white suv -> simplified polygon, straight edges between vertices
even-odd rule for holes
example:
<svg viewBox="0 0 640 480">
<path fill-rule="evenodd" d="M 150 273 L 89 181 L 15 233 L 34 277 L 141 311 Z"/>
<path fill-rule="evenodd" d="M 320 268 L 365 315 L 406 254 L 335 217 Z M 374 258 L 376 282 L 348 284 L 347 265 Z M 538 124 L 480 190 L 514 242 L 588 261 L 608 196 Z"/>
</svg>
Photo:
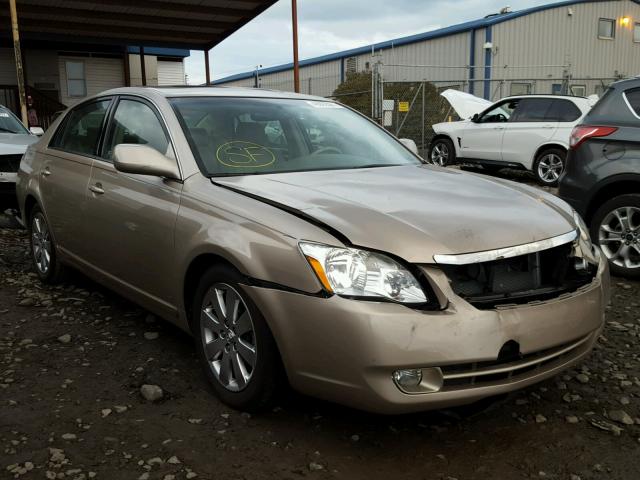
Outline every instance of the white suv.
<svg viewBox="0 0 640 480">
<path fill-rule="evenodd" d="M 466 164 L 480 165 L 484 170 L 496 170 L 507 167 L 531 170 L 542 185 L 555 186 L 563 170 L 571 132 L 573 128 L 590 109 L 592 105 L 592 100 L 582 97 L 550 95 L 529 95 L 505 98 L 467 119 L 455 122 L 440 123 L 432 126 L 436 135 L 430 146 L 429 159 L 432 163 L 444 166 L 456 162 Z M 456 111 L 461 111 L 451 102 Z"/>
</svg>

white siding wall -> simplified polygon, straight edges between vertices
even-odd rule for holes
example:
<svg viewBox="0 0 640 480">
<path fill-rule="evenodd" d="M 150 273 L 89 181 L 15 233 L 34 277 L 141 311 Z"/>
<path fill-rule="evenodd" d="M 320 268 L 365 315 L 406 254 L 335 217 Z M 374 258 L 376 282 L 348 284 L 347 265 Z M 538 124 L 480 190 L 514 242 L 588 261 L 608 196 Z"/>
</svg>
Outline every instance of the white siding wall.
<svg viewBox="0 0 640 480">
<path fill-rule="evenodd" d="M 574 78 L 612 78 L 618 75 L 631 76 L 640 74 L 640 43 L 633 43 L 633 23 L 640 20 L 640 5 L 628 0 L 584 3 L 542 11 L 493 26 L 494 53 L 493 64 L 499 67 L 506 64 L 507 68 L 493 68 L 493 78 L 498 79 L 562 77 L 562 68 L 530 68 L 516 69 L 508 67 L 516 65 L 571 65 L 570 72 Z M 608 18 L 617 20 L 615 40 L 600 40 L 597 35 L 599 18 Z M 551 81 L 537 81 L 535 87 L 536 93 L 551 93 Z M 588 82 L 579 81 L 575 83 L 588 83 L 587 94 L 592 94 L 598 81 Z M 631 18 L 630 26 L 625 28 L 619 22 L 624 15 Z M 569 16 L 569 7 L 574 14 Z"/>
<path fill-rule="evenodd" d="M 85 71 L 87 92 L 87 96 L 91 96 L 112 88 L 120 87 L 124 85 L 124 69 L 123 60 L 119 58 L 104 58 L 90 57 L 68 56 L 59 56 L 59 60 L 60 92 L 61 102 L 68 106 L 72 106 L 87 97 L 69 97 L 67 90 L 65 60 L 75 61 L 82 60 L 85 64 Z"/>
<path fill-rule="evenodd" d="M 571 64 L 570 72 L 574 79 L 590 78 L 594 80 L 573 82 L 586 85 L 588 94 L 593 94 L 600 83 L 597 78 L 611 79 L 617 76 L 640 75 L 640 43 L 633 43 L 633 23 L 640 21 L 640 5 L 629 0 L 589 2 L 540 11 L 491 26 L 493 44 L 490 95 L 494 99 L 510 94 L 510 81 L 537 79 L 531 86 L 534 93 L 551 93 L 552 84 L 563 78 L 563 67 L 532 67 L 542 65 L 560 65 Z M 439 82 L 438 86 L 460 84 L 464 85 L 469 73 L 467 68 L 447 68 L 443 66 L 469 66 L 472 31 L 383 50 L 381 54 L 385 81 L 424 80 Z M 340 59 L 301 68 L 301 90 L 307 94 L 310 77 L 312 86 L 311 93 L 324 96 L 330 95 L 340 81 Z M 480 96 L 484 94 L 486 29 L 480 28 L 475 31 L 475 72 L 474 93 Z M 261 87 L 293 91 L 292 72 L 288 71 L 261 75 Z M 609 18 L 618 20 L 615 40 L 597 39 L 598 18 Z M 367 53 L 357 56 L 358 70 L 363 71 L 367 61 L 372 66 L 378 60 Z M 229 82 L 229 85 L 254 86 L 254 78 Z M 440 65 L 444 67 L 390 67 L 391 64 L 426 65 Z M 630 25 L 625 28 L 618 22 L 624 15 L 631 18 Z M 507 80 L 502 87 L 499 80 Z M 569 7 L 574 14 L 569 15 Z"/>
<path fill-rule="evenodd" d="M 184 63 L 181 61 L 165 61 L 158 59 L 157 65 L 158 73 L 158 86 L 165 86 L 186 85 L 185 76 Z"/>
</svg>

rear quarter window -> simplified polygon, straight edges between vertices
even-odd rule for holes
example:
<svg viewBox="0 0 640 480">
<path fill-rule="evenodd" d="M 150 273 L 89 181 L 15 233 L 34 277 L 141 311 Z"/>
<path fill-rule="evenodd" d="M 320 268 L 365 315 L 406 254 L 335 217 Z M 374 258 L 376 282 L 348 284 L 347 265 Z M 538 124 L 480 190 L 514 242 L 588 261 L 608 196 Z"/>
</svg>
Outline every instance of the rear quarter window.
<svg viewBox="0 0 640 480">
<path fill-rule="evenodd" d="M 572 101 L 564 99 L 555 99 L 547 113 L 547 121 L 568 122 L 573 122 L 577 120 L 581 117 L 582 113 L 580 110 Z"/>
<path fill-rule="evenodd" d="M 640 88 L 635 88 L 623 92 L 629 106 L 636 116 L 640 118 Z"/>
</svg>

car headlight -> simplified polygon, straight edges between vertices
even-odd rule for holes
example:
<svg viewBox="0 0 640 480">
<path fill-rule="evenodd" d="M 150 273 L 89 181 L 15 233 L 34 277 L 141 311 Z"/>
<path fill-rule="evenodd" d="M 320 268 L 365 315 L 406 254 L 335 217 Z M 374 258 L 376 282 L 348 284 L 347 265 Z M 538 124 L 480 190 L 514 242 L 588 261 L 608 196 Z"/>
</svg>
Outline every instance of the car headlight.
<svg viewBox="0 0 640 480">
<path fill-rule="evenodd" d="M 417 304 L 429 301 L 419 282 L 407 269 L 394 260 L 382 254 L 353 248 L 336 247 L 322 244 L 307 242 L 299 242 L 300 249 L 324 287 L 328 292 L 349 297 L 389 299 L 396 302 Z"/>
<path fill-rule="evenodd" d="M 578 235 L 575 256 L 580 258 L 592 264 L 597 265 L 599 262 L 599 252 L 593 245 L 590 236 L 588 227 L 580 215 L 574 210 L 573 215 L 574 222 L 578 231 Z"/>
</svg>

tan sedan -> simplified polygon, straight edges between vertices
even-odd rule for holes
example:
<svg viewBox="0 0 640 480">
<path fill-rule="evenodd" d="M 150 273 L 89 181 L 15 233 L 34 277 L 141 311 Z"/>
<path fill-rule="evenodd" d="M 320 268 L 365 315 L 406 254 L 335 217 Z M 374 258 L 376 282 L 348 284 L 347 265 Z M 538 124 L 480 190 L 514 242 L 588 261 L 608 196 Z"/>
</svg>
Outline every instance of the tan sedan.
<svg viewBox="0 0 640 480">
<path fill-rule="evenodd" d="M 204 370 L 217 396 L 232 407 L 251 410 L 267 407 L 288 383 L 299 391 L 362 409 L 386 413 L 399 413 L 461 404 L 521 388 L 554 375 L 587 356 L 602 328 L 609 287 L 607 266 L 579 217 L 562 201 L 539 190 L 498 179 L 423 165 L 412 149 L 364 117 L 339 104 L 321 98 L 249 89 L 209 88 L 183 89 L 125 88 L 106 92 L 69 109 L 23 157 L 18 177 L 18 195 L 24 222 L 29 228 L 35 269 L 43 282 L 57 282 L 65 265 L 79 270 L 193 334 Z"/>
</svg>

